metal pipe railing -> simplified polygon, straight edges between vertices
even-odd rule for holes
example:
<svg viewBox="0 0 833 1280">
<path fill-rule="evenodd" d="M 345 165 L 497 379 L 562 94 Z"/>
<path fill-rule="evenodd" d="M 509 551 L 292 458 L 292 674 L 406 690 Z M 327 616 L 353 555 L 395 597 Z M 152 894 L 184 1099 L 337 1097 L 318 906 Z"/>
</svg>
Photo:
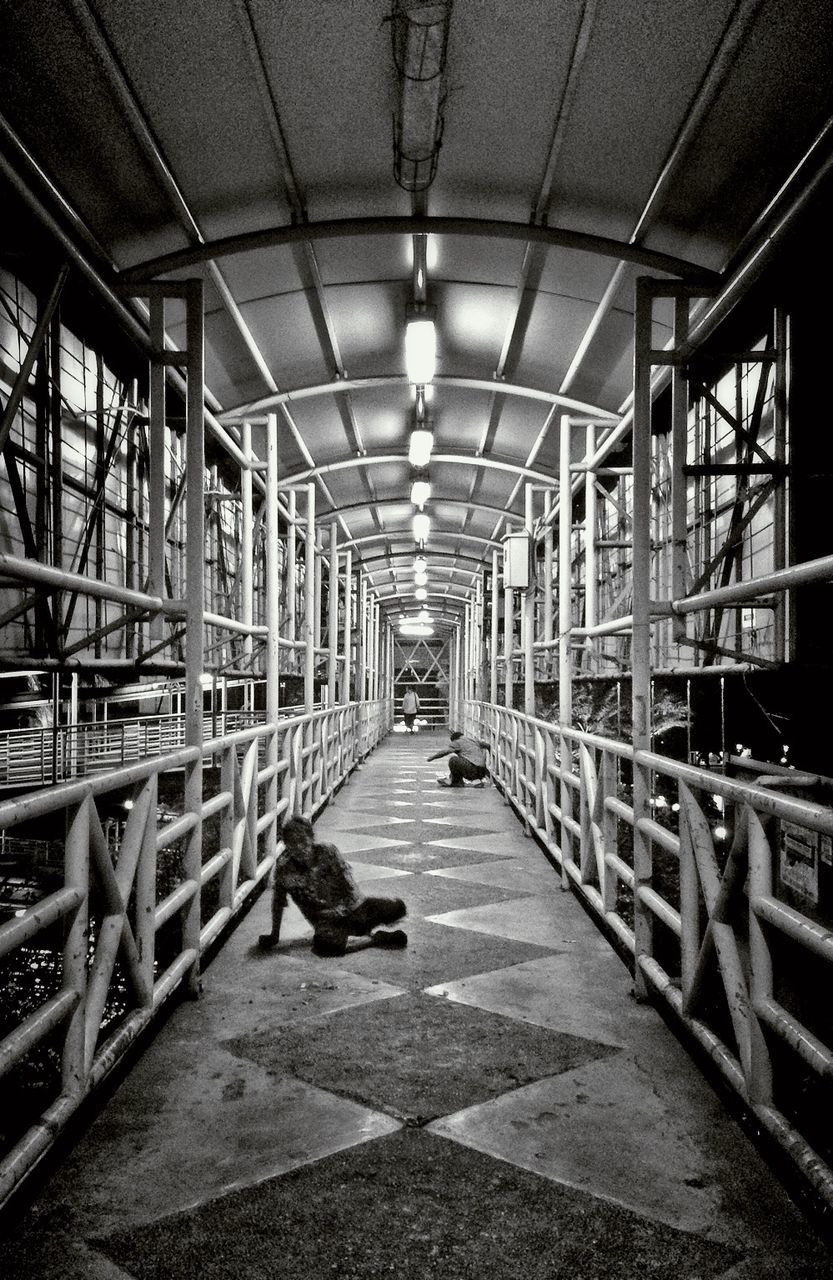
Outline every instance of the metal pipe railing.
<svg viewBox="0 0 833 1280">
<path fill-rule="evenodd" d="M 246 727 L 81 781 L 62 784 L 0 803 L 0 832 L 40 818 L 64 829 L 65 886 L 0 925 L 0 958 L 26 976 L 30 946 L 56 954 L 56 987 L 42 992 L 42 1004 L 17 1022 L 0 1042 L 0 1073 L 21 1065 L 33 1050 L 49 1054 L 57 1034 L 64 1041 L 54 1060 L 54 1096 L 40 1118 L 0 1160 L 0 1207 L 34 1169 L 88 1094 L 97 1087 L 175 991 L 192 980 L 202 953 L 221 935 L 253 892 L 263 886 L 280 849 L 276 826 L 286 813 L 317 814 L 353 769 L 377 744 L 393 723 L 390 699 L 367 704 L 349 704 Z M 168 820 L 158 806 L 160 776 L 210 757 L 220 761 L 220 783 L 214 794 L 202 793 L 196 805 Z M 201 865 L 193 876 L 175 860 L 169 863 L 178 879 L 163 891 L 157 875 L 157 856 L 168 847 L 180 851 L 209 817 L 219 825 L 204 826 Z M 119 825 L 118 854 L 97 807 L 130 789 L 133 805 Z M 189 944 L 184 921 L 197 919 L 197 947 Z M 261 813 L 262 803 L 276 786 L 275 805 Z M 212 906 L 207 916 L 205 889 L 212 890 Z"/>
<path fill-rule="evenodd" d="M 537 719 L 505 707 L 470 701 L 463 704 L 463 730 L 491 742 L 494 781 L 542 844 L 550 860 L 627 955 L 649 990 L 670 1007 L 824 1202 L 833 1207 L 833 1172 L 824 1153 L 816 1151 L 804 1118 L 781 1112 L 791 1096 L 789 1072 L 809 1067 L 820 1080 L 833 1077 L 833 1034 L 825 1038 L 823 1016 L 808 1028 L 805 994 L 812 982 L 800 986 L 801 958 L 833 962 L 833 930 L 824 918 L 814 919 L 810 898 L 806 912 L 778 896 L 780 833 L 785 830 L 808 842 L 833 839 L 833 809 L 795 794 L 777 794 L 777 776 L 760 782 L 731 778 L 569 726 Z M 652 851 L 652 874 L 648 882 L 634 872 L 632 842 L 637 830 Z M 658 795 L 665 803 L 646 819 L 631 801 L 633 780 L 638 772 L 653 804 Z M 662 928 L 663 948 L 656 948 L 653 929 L 634 930 L 637 906 Z M 789 970 L 775 939 L 780 935 L 791 939 Z M 724 858 L 718 824 L 735 834 Z M 715 990 L 723 989 L 722 1007 L 714 1012 Z M 775 1040 L 794 1056 L 773 1053 Z M 673 810 L 666 793 L 677 794 Z"/>
</svg>

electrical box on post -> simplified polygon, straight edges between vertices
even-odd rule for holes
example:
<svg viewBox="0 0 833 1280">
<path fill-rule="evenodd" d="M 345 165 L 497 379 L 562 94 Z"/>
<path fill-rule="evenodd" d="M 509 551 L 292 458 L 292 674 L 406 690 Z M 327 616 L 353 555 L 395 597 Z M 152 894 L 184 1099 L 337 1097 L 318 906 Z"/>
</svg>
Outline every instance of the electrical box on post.
<svg viewBox="0 0 833 1280">
<path fill-rule="evenodd" d="M 530 537 L 526 531 L 508 533 L 503 539 L 504 556 L 503 561 L 503 579 L 505 588 L 528 590 L 531 582 L 530 567 Z"/>
</svg>

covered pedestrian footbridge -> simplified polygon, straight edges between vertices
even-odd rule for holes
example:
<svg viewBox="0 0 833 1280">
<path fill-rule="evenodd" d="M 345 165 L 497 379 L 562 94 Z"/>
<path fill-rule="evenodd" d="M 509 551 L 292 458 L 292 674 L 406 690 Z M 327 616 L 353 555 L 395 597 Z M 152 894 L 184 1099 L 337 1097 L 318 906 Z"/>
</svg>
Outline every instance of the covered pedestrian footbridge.
<svg viewBox="0 0 833 1280">
<path fill-rule="evenodd" d="M 8 1265 L 50 1268 L 63 1247 L 79 1275 L 183 1275 L 212 1255 L 217 1276 L 242 1270 L 214 1239 L 257 1252 L 251 1222 L 282 1213 L 288 1272 L 314 1276 L 301 1201 L 325 1194 L 334 1224 L 320 1273 L 432 1275 L 458 1217 L 480 1248 L 501 1233 L 464 1189 L 485 1180 L 511 1219 L 493 1275 L 540 1229 L 550 1274 L 614 1275 L 615 1240 L 674 1275 L 710 1275 L 827 1274 L 816 1236 L 833 1213 L 833 1034 L 827 993 L 833 949 L 833 770 L 829 596 L 833 567 L 828 416 L 833 11 L 814 0 L 620 5 L 611 0 L 505 6 L 499 0 L 275 5 L 249 0 L 147 6 L 98 0 L 23 1 L 0 12 L 0 987 L 0 1070 L 10 1103 L 0 1132 L 0 1205 L 14 1216 L 55 1166 L 63 1226 L 34 1201 Z M 400 883 L 414 922 L 407 952 L 339 963 L 311 958 L 302 926 L 269 958 L 252 951 L 287 816 L 307 814 L 346 851 L 363 883 Z M 450 725 L 488 744 L 490 787 L 444 794 L 426 761 Z M 426 1197 L 413 1212 L 399 1182 L 426 1187 L 437 1160 L 450 1205 Z M 366 1196 L 374 1253 L 333 1186 Z M 130 1062 L 135 1069 L 78 1146 L 73 1144 Z M 402 735 L 405 691 L 418 694 L 417 736 Z M 146 1099 L 134 1179 L 125 1153 Z"/>
</svg>

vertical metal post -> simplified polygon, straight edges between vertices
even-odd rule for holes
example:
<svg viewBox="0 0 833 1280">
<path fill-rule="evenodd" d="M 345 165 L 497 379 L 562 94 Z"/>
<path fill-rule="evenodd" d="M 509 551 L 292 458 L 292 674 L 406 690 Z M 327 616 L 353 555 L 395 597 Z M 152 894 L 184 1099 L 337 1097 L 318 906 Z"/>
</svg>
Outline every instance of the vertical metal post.
<svg viewBox="0 0 833 1280">
<path fill-rule="evenodd" d="M 572 622 L 572 531 L 571 440 L 572 426 L 570 417 L 565 414 L 560 419 L 558 568 L 559 572 L 558 598 L 559 620 L 559 722 L 561 730 L 559 747 L 560 765 L 560 789 L 559 802 L 562 816 L 560 839 L 562 862 L 562 886 L 566 888 L 569 883 L 566 868 L 567 861 L 572 860 L 573 836 L 566 820 L 573 815 L 572 789 L 565 779 L 571 772 L 572 752 L 570 743 L 563 731 L 572 722 L 572 655 L 571 636 Z"/>
<path fill-rule="evenodd" d="M 136 537 L 136 494 L 137 482 L 136 449 L 135 445 L 136 429 L 135 419 L 129 414 L 125 438 L 126 459 L 125 464 L 125 504 L 126 508 L 125 529 L 125 585 L 129 588 L 136 587 L 136 562 L 137 558 Z M 132 659 L 135 655 L 136 633 L 136 623 L 132 621 L 125 626 L 125 656 Z M 133 386 L 132 403 L 136 404 L 137 392 L 135 382 Z"/>
<path fill-rule="evenodd" d="M 266 430 L 265 556 L 265 621 L 267 626 L 266 647 L 266 720 L 276 727 L 268 742 L 267 762 L 270 766 L 279 764 L 279 740 L 277 727 L 280 701 L 280 550 L 278 496 L 279 487 L 277 414 L 268 414 Z M 279 796 L 279 779 L 273 776 L 269 783 L 266 800 L 267 813 L 275 815 Z M 275 854 L 277 846 L 277 822 L 275 817 L 269 829 L 267 850 L 270 856 Z"/>
<path fill-rule="evenodd" d="M 350 698 L 351 653 L 352 639 L 352 610 L 353 606 L 352 595 L 352 548 L 347 547 L 345 554 L 344 577 L 343 651 L 343 666 L 341 696 L 342 703 L 348 703 Z"/>
<path fill-rule="evenodd" d="M 357 606 L 356 629 L 356 675 L 355 694 L 357 702 L 363 702 L 365 698 L 366 658 L 366 581 L 364 573 L 359 566 L 356 577 L 356 602 Z"/>
<path fill-rule="evenodd" d="M 505 662 L 504 677 L 504 699 L 506 707 L 511 709 L 513 705 L 513 655 L 514 633 L 514 596 L 513 589 L 507 585 L 504 578 L 504 658 Z M 507 528 L 507 533 L 511 532 Z"/>
<path fill-rule="evenodd" d="M 316 526 L 315 544 L 314 571 L 314 647 L 317 649 L 321 647 L 322 595 L 323 579 L 323 535 L 321 530 Z"/>
<path fill-rule="evenodd" d="M 203 738 L 203 690 L 205 586 L 204 577 L 205 538 L 204 521 L 204 362 L 203 287 L 200 279 L 187 282 L 186 307 L 187 358 L 186 421 L 186 510 L 187 532 L 186 659 L 186 707 L 185 738 L 187 746 L 201 746 Z M 183 948 L 195 950 L 195 959 L 188 975 L 188 993 L 195 997 L 199 992 L 200 889 L 202 854 L 202 762 L 202 755 L 185 766 L 184 812 L 195 814 L 196 822 L 188 834 L 184 862 L 185 877 L 195 882 L 195 892 L 183 912 Z"/>
<path fill-rule="evenodd" d="M 552 510 L 552 491 L 547 490 L 544 495 L 544 581 L 543 604 L 543 640 L 548 643 L 553 637 L 553 603 L 552 576 L 554 536 L 551 516 Z M 552 665 L 551 650 L 547 649 L 542 664 L 542 676 L 549 680 Z"/>
<path fill-rule="evenodd" d="M 162 357 L 165 349 L 165 298 L 158 292 L 149 299 L 152 352 L 150 370 L 149 430 L 150 444 L 150 461 L 148 481 L 148 593 L 161 597 L 166 596 L 165 577 L 165 463 L 166 371 Z M 164 636 L 164 618 L 161 613 L 151 614 L 149 625 L 150 643 L 152 647 L 160 643 Z M 201 477 L 200 488 L 202 492 L 203 482 Z"/>
<path fill-rule="evenodd" d="M 497 549 L 493 549 L 492 556 L 491 607 L 490 676 L 490 703 L 496 706 L 498 694 L 498 662 L 499 604 L 498 590 L 499 586 L 499 557 Z"/>
<path fill-rule="evenodd" d="M 479 573 L 475 588 L 475 600 L 474 604 L 475 618 L 474 640 L 475 644 L 475 665 L 474 676 L 475 686 L 474 693 L 475 699 L 479 702 L 483 700 L 483 685 L 484 647 L 483 643 L 484 631 L 483 621 L 484 613 L 484 600 L 485 596 L 483 574 Z"/>
<path fill-rule="evenodd" d="M 333 707 L 336 702 L 336 692 L 338 645 L 338 525 L 334 519 L 330 524 L 329 537 L 329 577 L 328 612 L 328 706 Z"/>
<path fill-rule="evenodd" d="M 633 461 L 632 682 L 632 742 L 636 752 L 649 750 L 651 741 L 650 702 L 650 527 L 651 481 L 651 381 L 652 293 L 649 280 L 640 277 L 636 284 L 633 417 L 632 443 Z M 648 771 L 635 760 L 633 768 L 633 812 L 635 987 L 636 995 L 645 999 L 647 990 L 640 963 L 642 956 L 650 957 L 653 949 L 653 914 L 640 899 L 639 888 L 650 887 L 652 876 L 652 849 L 650 840 L 639 830 L 638 821 L 650 817 L 650 781 Z"/>
<path fill-rule="evenodd" d="M 308 482 L 307 487 L 305 546 L 305 573 L 304 577 L 305 597 L 304 630 L 304 706 L 306 714 L 310 714 L 313 708 L 314 697 L 315 647 L 315 571 L 316 549 L 315 506 L 315 482 Z"/>
<path fill-rule="evenodd" d="M 82 894 L 80 905 L 70 917 L 63 947 L 63 988 L 77 994 L 78 1001 L 67 1022 L 63 1051 L 62 1086 L 64 1093 L 78 1097 L 84 1094 L 86 1079 L 85 1044 L 85 1023 L 89 937 L 90 845 L 90 808 L 93 802 L 90 796 L 68 810 L 66 816 L 65 857 L 65 886 Z"/>
<path fill-rule="evenodd" d="M 253 480 L 251 468 L 247 465 L 241 469 L 241 540 L 240 545 L 241 621 L 252 626 L 254 613 L 253 571 L 254 559 L 253 536 Z M 252 431 L 250 422 L 244 420 L 241 431 L 241 447 L 247 462 L 252 456 Z M 248 673 L 252 673 L 253 641 L 252 635 L 246 635 L 243 640 L 244 666 Z M 247 683 L 244 706 L 249 710 L 254 710 L 252 683 Z"/>
<path fill-rule="evenodd" d="M 524 711 L 527 716 L 535 716 L 535 659 L 534 654 L 535 632 L 535 566 L 534 543 L 533 486 L 528 482 L 525 486 L 525 528 L 528 539 L 529 561 L 529 584 L 523 596 L 522 631 L 522 643 L 524 663 Z"/>
<path fill-rule="evenodd" d="M 588 471 L 585 476 L 584 494 L 585 500 L 585 600 L 584 615 L 585 627 L 589 628 L 595 626 L 598 620 L 598 581 L 597 536 L 598 496 L 594 472 Z M 585 441 L 585 460 L 588 465 L 595 454 L 596 446 L 596 424 L 588 424 L 586 428 Z M 595 641 L 593 637 L 587 637 L 585 643 L 585 668 L 591 672 L 594 668 L 594 657 Z"/>
<path fill-rule="evenodd" d="M 298 640 L 297 611 L 297 495 L 295 490 L 291 490 L 288 495 L 288 514 L 289 520 L 287 536 L 287 569 L 286 602 L 287 615 L 286 624 L 287 637 L 292 643 L 289 652 L 289 671 L 297 672 L 297 651 L 293 644 Z"/>
<path fill-rule="evenodd" d="M 788 316 L 782 308 L 777 308 L 773 319 L 775 348 L 773 424 L 774 438 L 773 460 L 782 468 L 777 476 L 773 497 L 773 571 L 785 567 L 788 562 L 789 542 L 788 538 L 787 477 L 784 467 L 787 461 L 788 383 Z M 794 592 L 776 593 L 773 615 L 773 655 L 776 662 L 792 659 L 794 627 L 789 624 Z M 760 377 L 767 377 L 767 365 L 760 364 Z"/>
<path fill-rule="evenodd" d="M 676 364 L 672 367 L 671 384 L 671 425 L 672 447 L 671 470 L 671 526 L 672 548 L 671 599 L 678 600 L 685 596 L 688 586 L 687 533 L 687 478 L 684 472 L 687 450 L 688 420 L 688 386 L 684 368 Z M 688 341 L 689 318 L 689 301 L 687 293 L 674 297 L 674 347 L 677 352 Z M 686 635 L 686 617 L 673 616 L 671 640 L 678 643 Z"/>
</svg>

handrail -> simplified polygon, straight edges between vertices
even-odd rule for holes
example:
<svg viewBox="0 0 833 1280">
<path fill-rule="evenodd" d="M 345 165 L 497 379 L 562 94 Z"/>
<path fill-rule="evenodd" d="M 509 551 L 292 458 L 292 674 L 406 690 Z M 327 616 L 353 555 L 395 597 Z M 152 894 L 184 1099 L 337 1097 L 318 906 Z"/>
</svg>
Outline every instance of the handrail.
<svg viewBox="0 0 833 1280">
<path fill-rule="evenodd" d="M 790 1070 L 808 1066 L 818 1077 L 833 1077 L 833 1035 L 805 1025 L 808 1012 L 792 969 L 787 973 L 776 936 L 787 935 L 799 955 L 833 961 L 833 929 L 813 903 L 813 886 L 821 858 L 833 859 L 833 809 L 795 794 L 777 794 L 777 775 L 764 785 L 732 778 L 595 734 L 488 703 L 462 703 L 463 730 L 491 742 L 493 780 L 539 840 L 560 875 L 630 958 L 635 970 L 707 1053 L 728 1082 L 825 1203 L 833 1208 L 833 1173 L 829 1153 L 814 1150 L 815 1135 L 802 1114 L 788 1115 Z M 649 878 L 634 873 L 629 834 L 638 829 L 651 852 Z M 638 771 L 654 807 L 648 812 L 636 812 L 631 786 Z M 782 841 L 792 840 L 799 866 L 791 868 Z M 771 1052 L 775 1040 L 794 1054 Z M 722 989 L 722 1000 L 715 1010 L 715 992 Z"/>
<path fill-rule="evenodd" d="M 264 885 L 280 849 L 279 822 L 287 812 L 315 816 L 393 724 L 390 698 L 368 703 L 351 703 L 245 727 L 81 780 L 64 783 L 0 803 L 0 830 L 8 831 L 32 819 L 61 816 L 64 833 L 64 884 L 0 925 L 0 953 L 7 968 L 17 963 L 22 977 L 30 967 L 30 947 L 55 956 L 55 984 L 41 983 L 39 1007 L 24 1010 L 0 1044 L 0 1075 L 25 1067 L 30 1053 L 46 1055 L 54 1079 L 53 1096 L 42 1116 L 0 1159 L 0 1208 L 38 1164 L 86 1096 L 94 1090 L 177 990 L 193 980 L 202 955 L 236 917 L 250 896 Z M 204 771 L 202 798 L 196 809 L 170 815 L 157 804 L 161 775 L 192 764 L 202 756 L 219 763 L 219 774 Z M 197 878 L 185 875 L 178 858 L 164 855 L 198 822 L 203 822 L 202 868 Z M 133 800 L 116 838 L 98 810 L 112 795 L 123 797 L 127 788 Z M 195 911 L 199 920 L 199 948 L 185 944 L 185 918 Z"/>
</svg>

